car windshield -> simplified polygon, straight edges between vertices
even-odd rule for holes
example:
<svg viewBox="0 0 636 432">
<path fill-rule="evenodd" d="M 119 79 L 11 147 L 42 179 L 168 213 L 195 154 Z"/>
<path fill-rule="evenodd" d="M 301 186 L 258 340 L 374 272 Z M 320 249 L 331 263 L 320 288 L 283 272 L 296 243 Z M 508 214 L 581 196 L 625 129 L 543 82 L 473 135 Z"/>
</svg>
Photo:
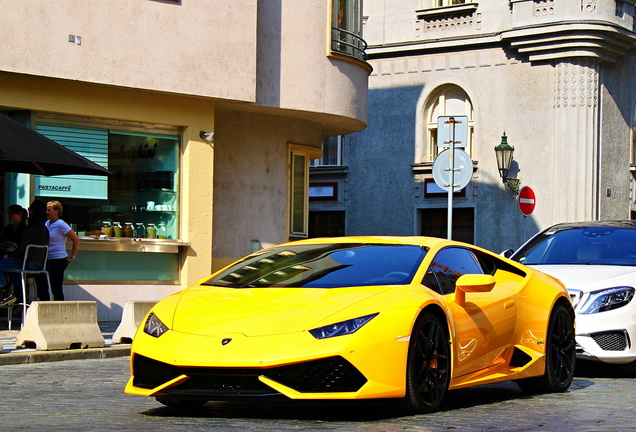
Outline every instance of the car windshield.
<svg viewBox="0 0 636 432">
<path fill-rule="evenodd" d="M 571 228 L 564 230 L 548 230 L 513 255 L 512 259 L 527 265 L 574 264 L 603 265 L 615 265 L 636 266 L 636 229 L 611 227 L 612 226 L 596 226 L 590 227 Z"/>
<path fill-rule="evenodd" d="M 223 286 L 235 288 L 256 287 L 305 287 L 328 288 L 358 286 L 407 284 L 411 281 L 426 253 L 423 247 L 415 245 L 341 243 L 333 244 L 290 245 L 265 249 L 247 257 L 207 281 L 202 285 Z"/>
</svg>

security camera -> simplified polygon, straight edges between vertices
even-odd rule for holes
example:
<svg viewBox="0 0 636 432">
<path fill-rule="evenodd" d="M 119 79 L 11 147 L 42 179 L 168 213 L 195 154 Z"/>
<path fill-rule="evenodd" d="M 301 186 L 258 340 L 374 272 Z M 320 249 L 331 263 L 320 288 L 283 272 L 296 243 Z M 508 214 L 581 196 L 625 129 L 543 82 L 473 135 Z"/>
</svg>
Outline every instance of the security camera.
<svg viewBox="0 0 636 432">
<path fill-rule="evenodd" d="M 199 134 L 200 138 L 204 139 L 209 142 L 214 142 L 215 133 L 213 132 L 206 132 L 202 130 Z"/>
</svg>

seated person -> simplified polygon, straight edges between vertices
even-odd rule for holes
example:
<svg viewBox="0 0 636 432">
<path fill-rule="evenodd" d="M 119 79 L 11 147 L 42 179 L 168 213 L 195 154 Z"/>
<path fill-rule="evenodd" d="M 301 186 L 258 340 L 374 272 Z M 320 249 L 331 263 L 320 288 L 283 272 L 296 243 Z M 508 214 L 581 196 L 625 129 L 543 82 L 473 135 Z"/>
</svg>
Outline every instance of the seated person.
<svg viewBox="0 0 636 432">
<path fill-rule="evenodd" d="M 46 204 L 36 199 L 29 208 L 29 213 L 28 224 L 25 229 L 21 239 L 15 250 L 8 253 L 8 257 L 0 260 L 0 307 L 17 301 L 13 290 L 5 272 L 12 270 L 21 269 L 26 248 L 29 244 L 48 245 L 49 241 L 49 232 L 45 225 L 46 217 Z M 39 263 L 32 263 L 32 268 L 36 268 Z"/>
<path fill-rule="evenodd" d="M 15 204 L 7 207 L 8 218 L 11 223 L 5 226 L 0 234 L 0 257 L 5 258 L 7 254 L 15 249 L 19 243 L 26 228 L 26 224 L 28 215 L 28 211 L 19 205 Z"/>
<path fill-rule="evenodd" d="M 16 204 L 13 204 L 7 208 L 7 212 L 10 223 L 4 227 L 0 236 L 0 240 L 15 243 L 16 245 L 19 243 L 25 229 L 28 215 L 28 211 L 21 206 Z"/>
</svg>

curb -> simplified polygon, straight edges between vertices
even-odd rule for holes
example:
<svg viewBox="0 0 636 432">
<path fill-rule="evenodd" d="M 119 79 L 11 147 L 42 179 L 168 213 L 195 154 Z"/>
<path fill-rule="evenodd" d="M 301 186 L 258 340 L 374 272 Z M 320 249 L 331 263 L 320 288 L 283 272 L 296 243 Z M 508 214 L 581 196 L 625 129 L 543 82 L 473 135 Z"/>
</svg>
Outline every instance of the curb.
<svg viewBox="0 0 636 432">
<path fill-rule="evenodd" d="M 102 359 L 118 357 L 129 356 L 131 351 L 130 345 L 120 347 L 91 348 L 87 349 L 63 350 L 14 352 L 5 354 L 0 354 L 0 366 L 38 363 L 71 360 L 96 359 Z"/>
</svg>

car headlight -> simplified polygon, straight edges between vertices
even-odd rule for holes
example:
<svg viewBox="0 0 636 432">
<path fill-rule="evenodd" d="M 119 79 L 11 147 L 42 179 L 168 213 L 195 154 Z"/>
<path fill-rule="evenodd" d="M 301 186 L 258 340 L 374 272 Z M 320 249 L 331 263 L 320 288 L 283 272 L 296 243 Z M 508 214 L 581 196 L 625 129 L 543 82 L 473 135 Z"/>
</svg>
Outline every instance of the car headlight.
<svg viewBox="0 0 636 432">
<path fill-rule="evenodd" d="M 624 286 L 620 286 L 606 289 L 590 293 L 584 304 L 580 308 L 579 313 L 584 314 L 590 314 L 602 312 L 619 308 L 625 306 L 633 299 L 635 291 L 634 287 Z"/>
<path fill-rule="evenodd" d="M 372 314 L 347 320 L 310 330 L 308 331 L 317 339 L 322 339 L 351 334 L 353 333 L 363 326 L 376 316 L 378 315 L 378 313 Z"/>
<path fill-rule="evenodd" d="M 149 335 L 157 338 L 164 334 L 169 328 L 152 312 L 147 319 L 144 326 L 144 332 Z"/>
</svg>

